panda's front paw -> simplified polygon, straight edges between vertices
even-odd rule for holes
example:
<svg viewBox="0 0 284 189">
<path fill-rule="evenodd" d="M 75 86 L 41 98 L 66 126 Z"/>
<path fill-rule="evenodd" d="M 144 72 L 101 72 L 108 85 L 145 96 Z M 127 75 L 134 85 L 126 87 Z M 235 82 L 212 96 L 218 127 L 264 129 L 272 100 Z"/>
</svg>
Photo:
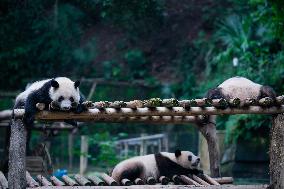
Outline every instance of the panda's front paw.
<svg viewBox="0 0 284 189">
<path fill-rule="evenodd" d="M 80 113 L 81 113 L 87 110 L 87 108 L 82 104 L 78 104 L 78 106 L 76 108 L 74 112 L 79 114 Z"/>
</svg>

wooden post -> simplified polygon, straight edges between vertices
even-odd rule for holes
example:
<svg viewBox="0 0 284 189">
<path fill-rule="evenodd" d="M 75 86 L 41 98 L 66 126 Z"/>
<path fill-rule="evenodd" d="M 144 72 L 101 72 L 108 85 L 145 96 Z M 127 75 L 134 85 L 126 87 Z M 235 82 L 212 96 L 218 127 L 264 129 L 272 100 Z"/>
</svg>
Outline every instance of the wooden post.
<svg viewBox="0 0 284 189">
<path fill-rule="evenodd" d="M 12 120 L 11 129 L 10 143 L 9 152 L 9 164 L 8 181 L 8 185 L 10 189 L 21 189 L 26 188 L 26 141 L 27 133 L 26 128 L 21 119 L 15 119 L 17 120 Z"/>
<path fill-rule="evenodd" d="M 80 174 L 82 174 L 82 176 L 85 172 L 87 168 L 87 162 L 88 146 L 88 136 L 83 135 L 82 137 L 81 135 L 81 148 L 80 163 Z"/>
<path fill-rule="evenodd" d="M 220 177 L 220 168 L 219 153 L 218 140 L 216 132 L 216 127 L 214 123 L 215 123 L 216 116 L 210 116 L 210 119 L 208 123 L 206 124 L 199 123 L 198 126 L 199 131 L 200 131 L 205 138 L 207 142 L 208 146 L 209 157 L 210 163 L 210 167 L 211 177 Z"/>
<path fill-rule="evenodd" d="M 284 114 L 279 114 L 272 118 L 273 119 L 271 131 L 270 152 L 270 176 L 271 188 L 276 189 L 283 189 L 284 187 Z"/>
</svg>

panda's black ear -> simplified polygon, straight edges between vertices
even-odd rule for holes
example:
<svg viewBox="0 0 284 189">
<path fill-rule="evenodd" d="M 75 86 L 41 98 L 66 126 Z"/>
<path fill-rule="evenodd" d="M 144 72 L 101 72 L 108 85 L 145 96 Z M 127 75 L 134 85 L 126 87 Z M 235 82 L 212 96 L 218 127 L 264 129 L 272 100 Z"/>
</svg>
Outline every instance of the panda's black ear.
<svg viewBox="0 0 284 189">
<path fill-rule="evenodd" d="M 75 88 L 79 87 L 80 83 L 80 81 L 78 80 L 74 82 L 74 86 Z"/>
<path fill-rule="evenodd" d="M 51 82 L 51 86 L 55 88 L 58 88 L 59 86 L 59 84 L 56 80 L 52 79 Z"/>
<path fill-rule="evenodd" d="M 177 149 L 175 152 L 175 156 L 176 158 L 180 156 L 181 154 L 181 150 Z"/>
</svg>

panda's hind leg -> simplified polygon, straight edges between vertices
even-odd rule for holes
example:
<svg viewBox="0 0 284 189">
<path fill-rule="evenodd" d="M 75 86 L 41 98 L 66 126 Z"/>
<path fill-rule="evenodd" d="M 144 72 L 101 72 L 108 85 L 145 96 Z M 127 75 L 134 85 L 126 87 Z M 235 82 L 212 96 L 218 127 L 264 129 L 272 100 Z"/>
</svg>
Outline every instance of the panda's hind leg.
<svg viewBox="0 0 284 189">
<path fill-rule="evenodd" d="M 139 178 L 144 179 L 143 170 L 144 170 L 143 165 L 139 163 L 135 163 L 135 164 L 132 168 L 126 169 L 121 172 L 121 174 L 120 178 L 122 179 L 126 178 L 132 181 L 133 181 L 137 178 Z"/>
<path fill-rule="evenodd" d="M 269 86 L 262 86 L 260 89 L 260 93 L 258 97 L 258 100 L 265 97 L 269 97 L 273 99 L 274 100 L 276 100 L 276 94 L 273 88 Z"/>
</svg>

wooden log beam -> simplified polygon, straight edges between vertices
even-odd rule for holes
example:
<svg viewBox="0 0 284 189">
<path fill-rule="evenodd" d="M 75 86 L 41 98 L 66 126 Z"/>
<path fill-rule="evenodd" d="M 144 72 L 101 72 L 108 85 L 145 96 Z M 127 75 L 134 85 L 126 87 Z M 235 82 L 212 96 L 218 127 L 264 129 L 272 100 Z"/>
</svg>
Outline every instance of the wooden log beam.
<svg viewBox="0 0 284 189">
<path fill-rule="evenodd" d="M 156 179 L 155 181 L 154 177 L 149 177 L 146 179 L 146 183 L 149 185 L 152 185 L 156 184 Z"/>
<path fill-rule="evenodd" d="M 180 175 L 180 179 L 183 180 L 181 181 L 188 185 L 201 186 L 203 186 L 192 179 L 187 176 L 183 175 Z"/>
<path fill-rule="evenodd" d="M 126 179 L 122 179 L 121 182 L 122 185 L 124 186 L 128 186 L 132 185 L 132 182 L 130 180 Z"/>
<path fill-rule="evenodd" d="M 63 174 L 62 179 L 66 184 L 68 186 L 78 186 L 80 185 L 73 180 L 73 179 L 66 175 L 64 175 Z"/>
<path fill-rule="evenodd" d="M 42 186 L 52 186 L 52 183 L 48 181 L 45 177 L 41 175 L 37 175 L 36 177 L 39 182 L 39 184 L 40 182 Z"/>
<path fill-rule="evenodd" d="M 50 179 L 53 184 L 53 185 L 58 186 L 65 186 L 65 183 L 64 183 L 57 178 L 58 177 L 52 176 L 51 175 Z"/>
<path fill-rule="evenodd" d="M 233 177 L 216 177 L 218 178 L 213 178 L 214 180 L 220 184 L 233 184 L 233 180 L 234 182 Z"/>
<path fill-rule="evenodd" d="M 97 186 L 104 186 L 107 184 L 105 182 L 98 177 L 96 176 L 88 176 L 88 179 Z"/>
<path fill-rule="evenodd" d="M 100 175 L 103 180 L 110 186 L 118 186 L 118 183 L 111 177 L 105 173 L 103 173 Z"/>
<path fill-rule="evenodd" d="M 207 124 L 197 123 L 197 127 L 198 129 L 205 138 L 207 142 L 209 155 L 210 167 L 210 172 L 212 177 L 220 177 L 220 168 L 219 153 L 219 149 L 218 140 L 216 132 L 215 117 L 217 116 L 210 116 L 210 119 L 208 123 Z"/>
<path fill-rule="evenodd" d="M 136 185 L 144 185 L 145 183 L 142 179 L 138 178 L 136 178 L 134 182 Z"/>
<path fill-rule="evenodd" d="M 202 108 L 198 107 L 191 107 L 190 109 L 186 109 L 182 107 L 174 107 L 170 109 L 165 107 L 147 108 L 139 108 L 135 109 L 127 108 L 122 108 L 118 109 L 112 108 L 107 108 L 103 110 L 95 109 L 89 109 L 88 111 L 78 114 L 71 112 L 68 113 L 64 112 L 57 112 L 41 111 L 36 114 L 36 118 L 42 120 L 64 120 L 69 119 L 82 120 L 86 121 L 87 120 L 91 121 L 95 119 L 109 117 L 121 117 L 125 116 L 129 117 L 142 116 L 193 116 L 207 114 L 205 115 L 239 114 L 273 114 L 284 113 L 284 104 L 278 107 L 263 108 L 259 106 L 251 106 L 245 109 L 241 108 L 234 108 L 218 109 L 214 107 L 206 107 Z M 20 110 L 17 116 L 22 116 L 24 112 L 23 110 Z"/>
<path fill-rule="evenodd" d="M 77 182 L 78 183 L 82 186 L 91 186 L 92 185 L 90 181 L 83 176 L 79 174 L 76 174 L 74 177 L 74 178 Z"/>
<path fill-rule="evenodd" d="M 9 150 L 9 165 L 8 180 L 8 184 L 9 188 L 14 189 L 19 189 L 26 188 L 26 183 L 27 185 L 26 178 L 26 143 L 27 131 L 25 126 L 22 121 L 23 120 L 17 119 L 16 120 L 12 120 L 11 129 L 10 143 Z"/>
<path fill-rule="evenodd" d="M 277 114 L 279 115 L 273 117 L 271 132 L 270 137 L 271 135 L 270 146 L 270 178 L 271 188 L 276 189 L 283 189 L 284 187 L 284 114 Z"/>
<path fill-rule="evenodd" d="M 192 179 L 200 184 L 204 186 L 208 186 L 211 184 L 209 184 L 205 181 L 203 180 L 199 177 L 195 175 L 192 175 Z"/>
<path fill-rule="evenodd" d="M 220 185 L 218 182 L 206 174 L 202 174 L 202 178 L 206 181 L 212 185 Z"/>
<path fill-rule="evenodd" d="M 163 185 L 167 185 L 170 181 L 170 179 L 168 177 L 162 176 L 159 178 L 159 182 Z"/>
</svg>

